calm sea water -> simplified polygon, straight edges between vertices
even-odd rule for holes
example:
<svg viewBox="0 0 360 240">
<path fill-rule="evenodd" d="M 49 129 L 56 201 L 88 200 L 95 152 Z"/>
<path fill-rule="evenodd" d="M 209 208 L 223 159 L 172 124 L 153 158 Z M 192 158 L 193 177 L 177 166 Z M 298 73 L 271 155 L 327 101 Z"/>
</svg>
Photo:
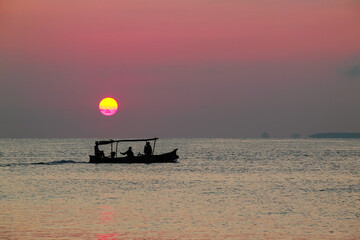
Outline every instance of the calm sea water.
<svg viewBox="0 0 360 240">
<path fill-rule="evenodd" d="M 138 164 L 127 165 L 115 164 L 88 164 L 88 155 L 93 153 L 94 139 L 0 139 L 0 239 L 360 239 L 360 140 L 318 140 L 312 139 L 296 140 L 216 139 L 160 139 L 157 143 L 156 152 L 166 152 L 179 147 L 179 163 L 153 164 L 148 165 Z M 136 151 L 141 151 L 143 146 L 132 144 Z M 124 144 L 121 150 L 126 150 L 129 145 Z"/>
</svg>

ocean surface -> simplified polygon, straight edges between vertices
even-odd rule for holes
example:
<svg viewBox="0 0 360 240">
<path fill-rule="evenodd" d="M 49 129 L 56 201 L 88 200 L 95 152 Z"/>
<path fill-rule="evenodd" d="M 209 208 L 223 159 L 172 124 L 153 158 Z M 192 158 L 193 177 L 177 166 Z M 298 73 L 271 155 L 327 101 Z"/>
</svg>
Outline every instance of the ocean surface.
<svg viewBox="0 0 360 240">
<path fill-rule="evenodd" d="M 156 146 L 156 153 L 167 152 L 178 147 L 179 163 L 145 164 L 88 164 L 89 154 L 93 154 L 95 139 L 0 139 L 0 239 L 174 239 L 360 239 L 360 140 L 324 139 L 159 139 Z M 142 151 L 143 143 L 137 144 L 131 143 L 136 153 Z M 124 143 L 119 150 L 125 151 L 130 144 Z M 109 148 L 102 148 L 109 153 Z"/>
</svg>

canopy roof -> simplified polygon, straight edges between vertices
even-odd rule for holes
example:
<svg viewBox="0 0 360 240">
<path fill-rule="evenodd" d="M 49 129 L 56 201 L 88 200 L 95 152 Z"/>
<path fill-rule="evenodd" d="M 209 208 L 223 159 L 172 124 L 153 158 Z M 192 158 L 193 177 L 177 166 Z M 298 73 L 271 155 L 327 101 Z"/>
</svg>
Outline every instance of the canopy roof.
<svg viewBox="0 0 360 240">
<path fill-rule="evenodd" d="M 114 140 L 112 139 L 104 141 L 96 141 L 95 143 L 99 145 L 104 145 L 113 143 L 124 142 L 133 142 L 150 141 L 154 141 L 158 139 L 159 138 L 150 138 L 146 139 L 128 139 Z"/>
</svg>

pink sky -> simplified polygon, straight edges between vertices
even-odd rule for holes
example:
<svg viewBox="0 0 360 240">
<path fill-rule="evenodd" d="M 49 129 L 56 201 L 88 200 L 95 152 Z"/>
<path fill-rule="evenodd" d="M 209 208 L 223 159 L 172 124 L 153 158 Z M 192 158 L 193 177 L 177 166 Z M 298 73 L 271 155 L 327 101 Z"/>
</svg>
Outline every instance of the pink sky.
<svg viewBox="0 0 360 240">
<path fill-rule="evenodd" d="M 204 1 L 159 0 L 151 1 L 100 1 L 82 0 L 66 1 L 28 0 L 19 1 L 0 1 L 0 109 L 7 115 L 0 120 L 0 137 L 62 136 L 87 137 L 98 136 L 109 137 L 157 135 L 161 137 L 256 137 L 266 130 L 273 136 L 286 137 L 297 131 L 304 136 L 313 132 L 332 131 L 359 131 L 360 112 L 358 107 L 360 83 L 360 7 L 359 1 L 287 1 L 283 0 L 269 1 Z M 120 105 L 118 112 L 110 119 L 103 119 L 97 108 L 99 101 L 108 95 L 117 99 Z M 47 129 L 43 129 L 43 121 L 53 123 Z"/>
</svg>

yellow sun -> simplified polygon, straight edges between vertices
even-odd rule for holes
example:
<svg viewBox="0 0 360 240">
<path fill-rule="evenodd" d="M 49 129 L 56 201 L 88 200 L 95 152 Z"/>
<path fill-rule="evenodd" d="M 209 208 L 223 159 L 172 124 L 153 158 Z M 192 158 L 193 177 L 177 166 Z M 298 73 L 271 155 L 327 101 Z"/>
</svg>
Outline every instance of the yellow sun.
<svg viewBox="0 0 360 240">
<path fill-rule="evenodd" d="M 106 116 L 110 116 L 115 114 L 118 108 L 118 104 L 117 104 L 116 100 L 110 97 L 109 97 L 102 99 L 100 103 L 99 104 L 99 109 L 102 114 Z"/>
</svg>

